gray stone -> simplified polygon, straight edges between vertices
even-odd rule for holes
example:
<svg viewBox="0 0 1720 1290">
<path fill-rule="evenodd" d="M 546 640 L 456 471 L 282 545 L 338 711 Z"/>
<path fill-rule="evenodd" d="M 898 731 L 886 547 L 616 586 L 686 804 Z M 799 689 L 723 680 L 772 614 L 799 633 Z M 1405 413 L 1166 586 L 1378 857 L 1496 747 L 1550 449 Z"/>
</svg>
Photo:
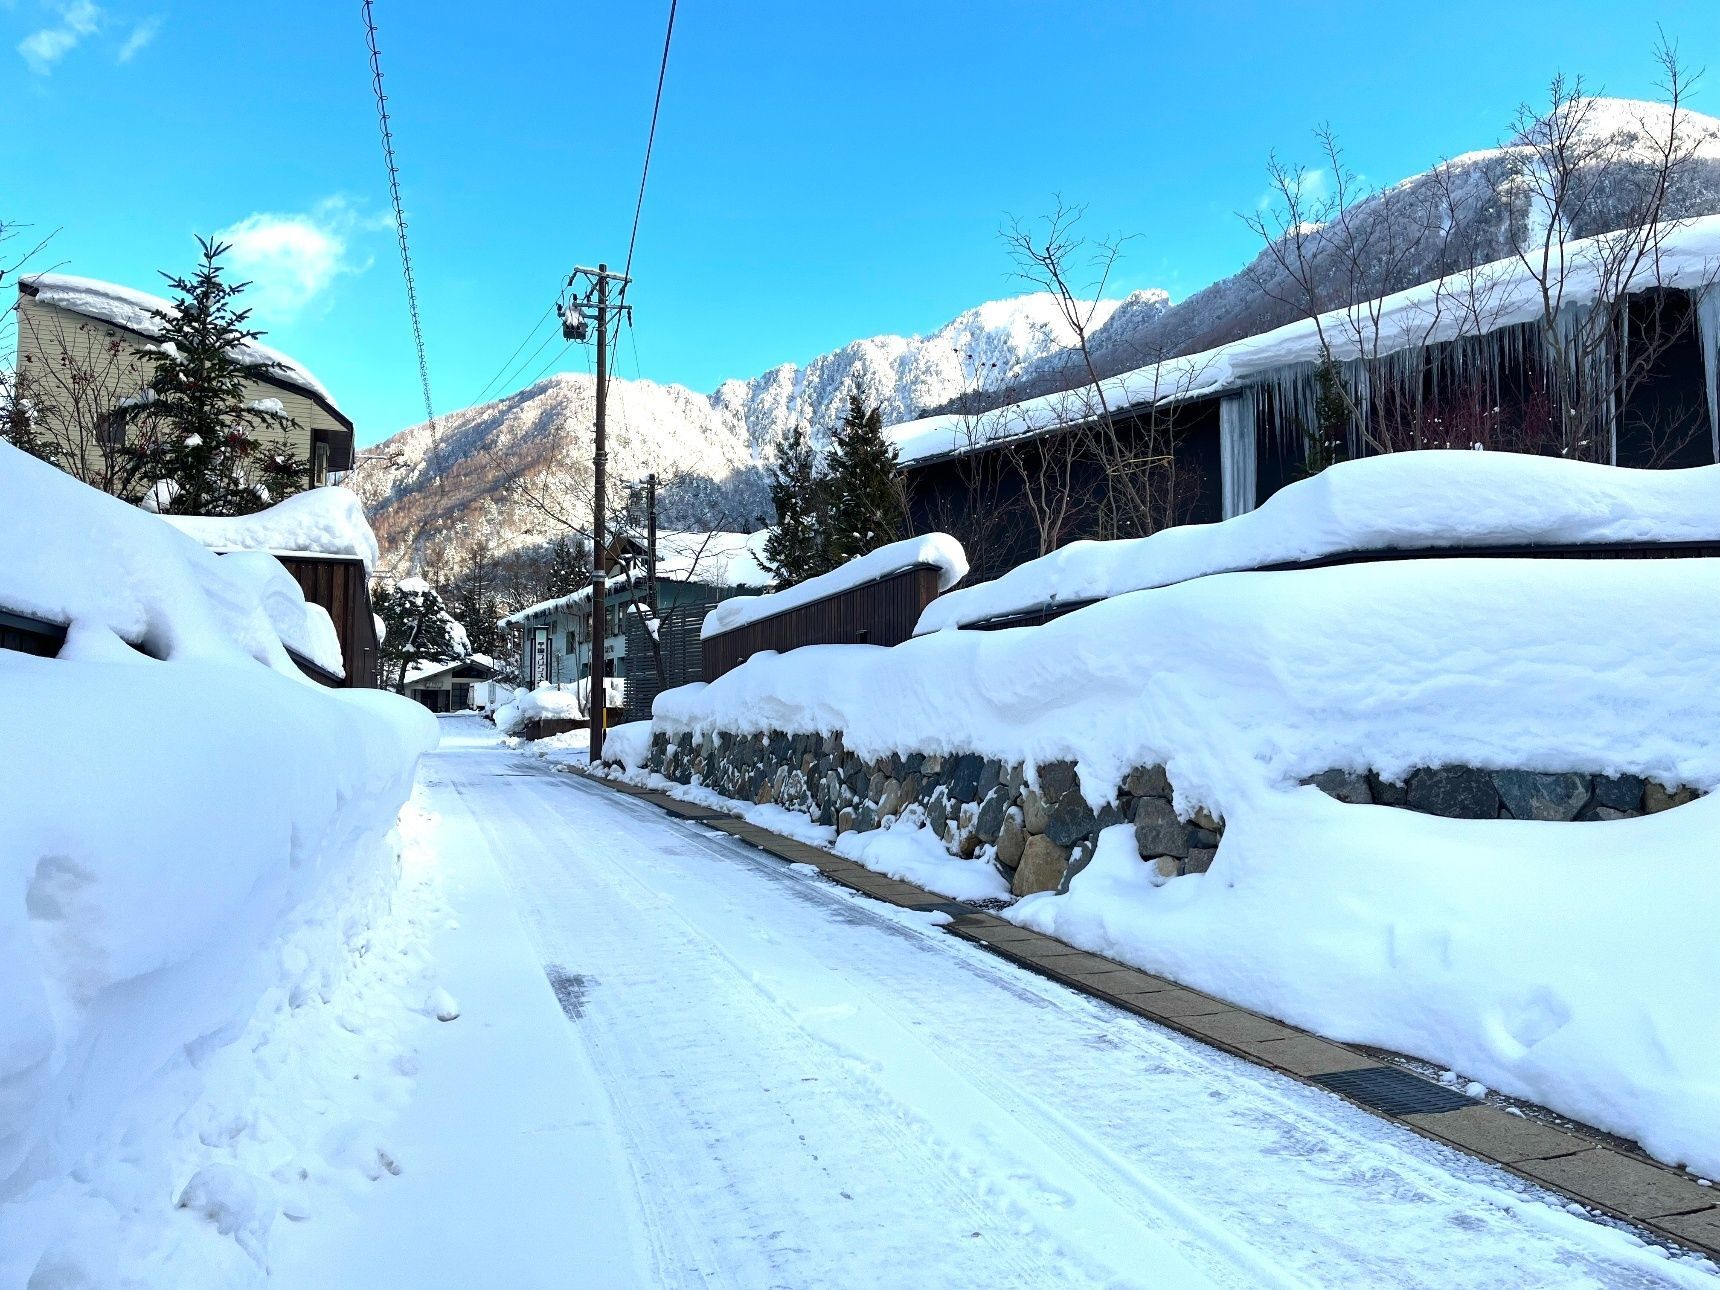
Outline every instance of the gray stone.
<svg viewBox="0 0 1720 1290">
<path fill-rule="evenodd" d="M 1062 846 L 1070 846 L 1093 835 L 1096 824 L 1095 813 L 1078 791 L 1069 790 L 1048 814 L 1043 836 Z"/>
<path fill-rule="evenodd" d="M 943 836 L 948 818 L 948 799 L 943 789 L 940 787 L 934 790 L 926 806 L 926 816 L 927 824 L 936 835 Z"/>
<path fill-rule="evenodd" d="M 1178 818 L 1170 803 L 1162 798 L 1144 797 L 1137 804 L 1135 827 L 1137 849 L 1142 856 L 1164 856 L 1187 857 L 1190 848 L 1189 826 Z"/>
<path fill-rule="evenodd" d="M 844 807 L 837 813 L 836 822 L 838 834 L 849 832 L 854 828 L 855 820 L 855 811 L 849 807 Z"/>
<path fill-rule="evenodd" d="M 1607 821 L 1631 817 L 1633 813 L 1615 808 L 1604 806 L 1591 806 L 1586 814 L 1589 819 L 1599 821 Z"/>
<path fill-rule="evenodd" d="M 942 770 L 943 757 L 936 755 L 927 755 L 922 758 L 920 773 L 929 778 L 935 776 Z"/>
<path fill-rule="evenodd" d="M 870 802 L 862 802 L 856 809 L 854 813 L 854 826 L 857 831 L 864 832 L 874 830 L 878 827 L 879 817 L 875 806 Z"/>
<path fill-rule="evenodd" d="M 1074 764 L 1064 759 L 1043 764 L 1038 769 L 1038 779 L 1039 791 L 1047 802 L 1059 801 L 1077 786 L 1077 776 Z"/>
<path fill-rule="evenodd" d="M 1003 768 L 1000 762 L 994 759 L 986 759 L 983 763 L 976 791 L 976 800 L 982 801 L 1002 783 Z"/>
<path fill-rule="evenodd" d="M 1023 789 L 1022 803 L 1025 829 L 1029 834 L 1042 834 L 1045 830 L 1048 814 L 1048 810 L 1045 800 L 1035 789 Z"/>
<path fill-rule="evenodd" d="M 996 861 L 1002 868 L 1013 871 L 1020 863 L 1028 836 L 1020 823 L 1017 812 L 1010 811 L 1006 815 L 997 840 Z"/>
<path fill-rule="evenodd" d="M 1366 777 L 1370 795 L 1373 802 L 1377 804 L 1395 806 L 1407 806 L 1407 785 L 1384 779 L 1371 770 Z"/>
<path fill-rule="evenodd" d="M 885 783 L 876 803 L 877 814 L 880 818 L 899 814 L 904 803 L 902 785 L 894 779 L 889 779 Z"/>
<path fill-rule="evenodd" d="M 1203 873 L 1209 869 L 1216 855 L 1216 848 L 1203 848 L 1197 847 L 1191 849 L 1184 865 L 1184 872 L 1188 874 Z"/>
<path fill-rule="evenodd" d="M 1340 770 L 1327 770 L 1305 781 L 1337 800 L 1353 804 L 1371 804 L 1374 800 L 1369 781 L 1370 776 Z"/>
<path fill-rule="evenodd" d="M 1407 788 L 1407 805 L 1414 810 L 1450 818 L 1492 819 L 1497 817 L 1500 803 L 1498 792 L 1488 772 L 1462 767 L 1419 768 L 1410 775 Z"/>
<path fill-rule="evenodd" d="M 999 838 L 1010 801 L 1002 790 L 994 786 L 979 808 L 973 829 L 981 841 L 994 844 Z"/>
<path fill-rule="evenodd" d="M 1069 851 L 1041 835 L 1029 835 L 1011 885 L 1014 895 L 1023 896 L 1044 891 L 1055 891 L 1060 884 L 1069 858 Z"/>
<path fill-rule="evenodd" d="M 1625 812 L 1636 812 L 1642 809 L 1645 784 L 1641 777 L 1628 774 L 1613 776 L 1595 776 L 1593 780 L 1593 801 L 1596 807 L 1603 807 Z"/>
<path fill-rule="evenodd" d="M 1191 848 L 1217 848 L 1219 841 L 1220 835 L 1215 831 L 1191 825 L 1188 835 Z"/>
<path fill-rule="evenodd" d="M 1577 773 L 1544 773 L 1514 770 L 1492 772 L 1492 779 L 1504 804 L 1515 819 L 1561 822 L 1573 821 L 1588 800 L 1591 789 L 1588 777 Z"/>
<path fill-rule="evenodd" d="M 1104 803 L 1096 814 L 1095 831 L 1101 830 L 1125 822 L 1125 817 L 1119 806 L 1113 803 Z"/>
<path fill-rule="evenodd" d="M 1170 879 L 1181 875 L 1183 870 L 1183 861 L 1173 856 L 1162 856 L 1153 858 L 1147 862 L 1150 866 L 1150 878 L 1157 886 Z"/>
<path fill-rule="evenodd" d="M 972 802 L 978 800 L 978 790 L 985 763 L 979 755 L 970 753 L 959 756 L 953 763 L 949 780 L 950 795 L 956 800 L 963 802 Z"/>
<path fill-rule="evenodd" d="M 1130 771 L 1125 779 L 1123 787 L 1126 792 L 1135 797 L 1153 797 L 1170 798 L 1171 790 L 1164 767 L 1155 765 L 1136 768 Z"/>
<path fill-rule="evenodd" d="M 1058 894 L 1067 894 L 1071 881 L 1085 868 L 1091 859 L 1092 848 L 1089 844 L 1075 847 L 1057 889 Z"/>
<path fill-rule="evenodd" d="M 885 785 L 890 779 L 889 775 L 882 769 L 873 773 L 868 782 L 866 796 L 871 800 L 875 802 L 881 799 Z"/>
<path fill-rule="evenodd" d="M 1688 787 L 1669 788 L 1658 781 L 1650 780 L 1645 782 L 1643 805 L 1646 813 L 1658 813 L 1692 801 L 1696 795 L 1695 791 Z"/>
<path fill-rule="evenodd" d="M 1191 822 L 1199 828 L 1215 834 L 1222 832 L 1223 825 L 1221 820 L 1215 817 L 1204 807 L 1197 807 L 1191 815 Z"/>
<path fill-rule="evenodd" d="M 911 773 L 902 781 L 901 790 L 901 800 L 904 806 L 909 803 L 921 801 L 924 790 L 923 782 L 917 773 Z"/>
</svg>

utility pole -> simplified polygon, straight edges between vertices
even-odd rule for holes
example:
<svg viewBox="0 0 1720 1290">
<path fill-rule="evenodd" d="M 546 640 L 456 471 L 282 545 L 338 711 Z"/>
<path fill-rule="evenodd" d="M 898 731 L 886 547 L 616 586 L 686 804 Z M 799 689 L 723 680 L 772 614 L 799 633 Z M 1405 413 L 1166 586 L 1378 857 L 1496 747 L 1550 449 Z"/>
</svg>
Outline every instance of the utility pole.
<svg viewBox="0 0 1720 1290">
<path fill-rule="evenodd" d="M 596 372 L 593 477 L 594 484 L 592 550 L 591 611 L 592 659 L 588 690 L 588 714 L 590 726 L 590 760 L 593 765 L 601 761 L 606 724 L 606 574 L 605 559 L 606 417 L 608 374 L 608 348 L 612 315 L 617 322 L 630 315 L 630 308 L 621 302 L 630 278 L 609 272 L 605 262 L 595 268 L 577 267 L 569 274 L 568 287 L 573 289 L 583 281 L 588 284 L 584 295 L 557 304 L 565 339 L 585 341 L 589 333 L 586 310 L 595 311 Z M 611 283 L 620 286 L 620 296 L 612 305 L 610 297 Z"/>
<path fill-rule="evenodd" d="M 660 620 L 657 573 L 658 560 L 657 545 L 658 530 L 657 523 L 657 478 L 654 472 L 649 474 L 646 481 L 647 495 L 647 536 L 648 553 L 647 592 L 651 615 L 654 620 Z"/>
</svg>

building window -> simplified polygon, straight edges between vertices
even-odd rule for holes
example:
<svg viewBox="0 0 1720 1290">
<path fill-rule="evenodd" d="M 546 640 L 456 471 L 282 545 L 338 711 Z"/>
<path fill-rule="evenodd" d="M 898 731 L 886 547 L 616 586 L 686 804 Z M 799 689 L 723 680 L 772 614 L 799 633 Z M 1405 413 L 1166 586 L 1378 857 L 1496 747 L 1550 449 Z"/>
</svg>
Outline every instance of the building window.
<svg viewBox="0 0 1720 1290">
<path fill-rule="evenodd" d="M 576 632 L 572 630 L 568 630 L 565 635 L 565 646 L 564 653 L 570 655 L 575 654 L 577 649 Z"/>
<path fill-rule="evenodd" d="M 102 414 L 96 423 L 95 436 L 98 445 L 105 448 L 115 448 L 124 447 L 126 440 L 126 432 L 124 419 L 113 413 Z"/>
<path fill-rule="evenodd" d="M 326 439 L 320 439 L 313 445 L 311 469 L 311 486 L 316 487 L 322 486 L 328 481 L 330 453 L 330 447 Z"/>
</svg>

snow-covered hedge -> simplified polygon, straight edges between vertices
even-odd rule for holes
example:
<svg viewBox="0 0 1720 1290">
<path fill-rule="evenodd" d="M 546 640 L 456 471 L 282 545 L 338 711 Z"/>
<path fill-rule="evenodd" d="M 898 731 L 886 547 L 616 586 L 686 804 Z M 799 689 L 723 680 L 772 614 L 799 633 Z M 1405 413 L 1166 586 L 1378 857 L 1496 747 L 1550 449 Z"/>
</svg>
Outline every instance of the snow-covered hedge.
<svg viewBox="0 0 1720 1290">
<path fill-rule="evenodd" d="M 836 569 L 777 592 L 751 597 L 739 597 L 722 602 L 711 610 L 702 623 L 702 639 L 780 614 L 918 565 L 932 565 L 939 570 L 939 592 L 950 590 L 965 577 L 969 566 L 961 544 L 948 534 L 935 533 L 894 542 L 850 561 Z"/>
<path fill-rule="evenodd" d="M 497 707 L 494 716 L 495 724 L 504 735 L 516 735 L 532 722 L 540 720 L 586 720 L 589 716 L 590 678 L 583 678 L 578 681 L 555 686 L 546 682 L 533 689 L 516 689 L 512 700 Z M 606 677 L 604 687 L 608 707 L 619 707 L 625 702 L 625 679 Z"/>
<path fill-rule="evenodd" d="M 662 732 L 838 732 L 857 755 L 975 752 L 1010 763 L 1075 762 L 1083 791 L 1097 811 L 1133 767 L 1165 765 L 1184 813 L 1202 806 L 1226 825 L 1211 871 L 1156 887 L 1126 831 L 1061 895 L 1032 896 L 1014 917 L 1338 1038 L 1408 1051 L 1641 1141 L 1658 1156 L 1720 1173 L 1720 1086 L 1711 1075 L 1720 1032 L 1711 997 L 1711 929 L 1720 917 L 1720 796 L 1649 818 L 1580 824 L 1432 819 L 1387 807 L 1337 803 L 1299 780 L 1334 767 L 1400 777 L 1422 765 L 1624 773 L 1711 790 L 1720 782 L 1720 561 L 1451 560 L 1215 576 L 1110 598 L 1041 627 L 992 632 L 935 632 L 890 649 L 835 644 L 756 656 L 710 685 L 688 686 L 657 697 L 653 725 Z"/>
<path fill-rule="evenodd" d="M 1720 465 L 1675 471 L 1637 470 L 1516 454 L 1440 450 L 1386 455 L 1342 463 L 1279 491 L 1257 510 L 1219 523 L 1173 527 L 1143 538 L 1076 542 L 1021 565 L 991 582 L 952 592 L 926 607 L 915 630 L 920 633 L 1181 582 L 1190 578 L 1369 549 L 1665 541 L 1720 541 Z"/>
<path fill-rule="evenodd" d="M 435 742 L 435 722 L 416 705 L 382 692 L 325 690 L 306 681 L 289 660 L 254 582 L 157 518 L 98 493 L 3 444 L 0 451 L 0 606 L 70 622 L 59 658 L 0 651 L 0 1089 L 0 1285 L 24 1285 L 35 1268 L 88 1258 L 95 1269 L 145 1207 L 166 1213 L 214 1139 L 191 1138 L 179 1157 L 144 1158 L 112 1136 L 123 1123 L 174 1125 L 199 1095 L 204 1064 L 258 1013 L 312 1002 L 342 971 L 372 912 L 386 903 L 396 870 L 389 830 L 410 788 L 417 757 Z M 109 1284 L 87 1268 L 47 1284 Z M 248 1180 L 251 1194 L 268 1196 L 268 1181 Z M 276 1142 L 284 1157 L 305 1144 Z M 275 1217 L 265 1199 L 256 1221 Z"/>
</svg>

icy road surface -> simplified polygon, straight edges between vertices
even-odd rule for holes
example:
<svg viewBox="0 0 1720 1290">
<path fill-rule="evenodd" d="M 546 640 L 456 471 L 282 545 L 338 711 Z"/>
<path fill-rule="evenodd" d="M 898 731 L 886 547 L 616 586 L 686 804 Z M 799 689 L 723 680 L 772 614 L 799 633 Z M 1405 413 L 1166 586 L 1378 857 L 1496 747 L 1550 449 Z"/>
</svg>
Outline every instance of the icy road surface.
<svg viewBox="0 0 1720 1290">
<path fill-rule="evenodd" d="M 1715 1284 L 1707 1264 L 1671 1260 L 1626 1233 L 1565 1214 L 1557 1200 L 1311 1089 L 1242 1063 L 1004 963 L 939 931 L 929 919 L 870 902 L 719 835 L 497 746 L 493 728 L 456 719 L 425 769 L 431 804 L 463 846 L 487 845 L 508 883 L 568 1022 L 606 1090 L 632 1172 L 615 1186 L 632 1192 L 649 1264 L 636 1269 L 639 1285 L 741 1288 L 1203 1286 L 1626 1286 Z M 543 1285 L 593 1284 L 565 1265 Z"/>
</svg>

